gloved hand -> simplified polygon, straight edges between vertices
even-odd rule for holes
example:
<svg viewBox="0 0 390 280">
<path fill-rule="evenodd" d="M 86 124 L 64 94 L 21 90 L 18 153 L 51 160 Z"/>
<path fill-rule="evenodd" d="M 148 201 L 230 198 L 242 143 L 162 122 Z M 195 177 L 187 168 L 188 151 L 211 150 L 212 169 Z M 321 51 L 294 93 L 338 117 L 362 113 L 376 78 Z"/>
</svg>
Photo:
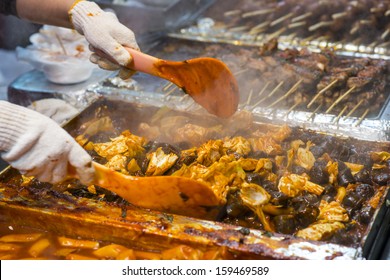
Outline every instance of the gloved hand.
<svg viewBox="0 0 390 280">
<path fill-rule="evenodd" d="M 68 103 L 63 100 L 54 98 L 48 98 L 46 99 L 42 99 L 34 102 L 28 107 L 54 120 L 57 124 L 62 124 L 72 118 L 79 113 L 77 109 Z"/>
<path fill-rule="evenodd" d="M 134 34 L 131 30 L 119 22 L 115 14 L 111 12 L 104 12 L 96 3 L 88 1 L 76 1 L 69 12 L 70 19 L 76 30 L 80 33 L 84 35 L 86 39 L 92 46 L 91 50 L 93 51 L 100 50 L 109 57 L 104 57 L 97 52 L 92 55 L 90 60 L 104 69 L 109 70 L 114 70 L 121 69 L 120 76 L 123 77 L 127 76 L 133 72 L 126 67 L 130 65 L 132 61 L 131 55 L 127 52 L 123 46 L 139 50 Z M 117 62 L 118 66 L 108 60 L 110 58 Z"/>
<path fill-rule="evenodd" d="M 39 113 L 29 109 L 0 100 L 0 151 L 2 158 L 12 166 L 27 176 L 34 176 L 42 182 L 58 183 L 67 178 L 69 165 L 76 170 L 77 175 L 82 183 L 87 184 L 91 183 L 94 175 L 94 169 L 92 165 L 92 159 L 84 149 L 64 130 L 49 118 Z"/>
</svg>

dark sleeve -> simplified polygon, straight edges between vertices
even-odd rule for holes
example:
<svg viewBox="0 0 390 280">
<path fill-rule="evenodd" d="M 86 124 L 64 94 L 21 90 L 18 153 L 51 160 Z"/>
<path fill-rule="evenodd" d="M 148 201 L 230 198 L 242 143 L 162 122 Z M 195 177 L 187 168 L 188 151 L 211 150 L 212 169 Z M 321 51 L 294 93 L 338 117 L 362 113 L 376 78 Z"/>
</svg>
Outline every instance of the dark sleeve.
<svg viewBox="0 0 390 280">
<path fill-rule="evenodd" d="M 0 13 L 7 15 L 13 15 L 17 16 L 16 5 L 16 0 L 0 0 Z"/>
</svg>

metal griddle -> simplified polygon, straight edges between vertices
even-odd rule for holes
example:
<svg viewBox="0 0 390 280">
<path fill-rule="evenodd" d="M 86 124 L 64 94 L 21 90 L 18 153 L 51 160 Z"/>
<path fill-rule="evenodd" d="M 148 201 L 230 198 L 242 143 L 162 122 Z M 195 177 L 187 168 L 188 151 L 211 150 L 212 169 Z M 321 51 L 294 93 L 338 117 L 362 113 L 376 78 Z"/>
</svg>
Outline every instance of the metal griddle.
<svg viewBox="0 0 390 280">
<path fill-rule="evenodd" d="M 16 226 L 22 226 L 45 230 L 53 233 L 117 243 L 134 248 L 156 252 L 181 244 L 185 244 L 199 248 L 215 248 L 225 247 L 239 259 L 347 259 L 378 258 L 379 251 L 386 240 L 386 231 L 380 227 L 389 223 L 388 206 L 383 198 L 380 205 L 376 211 L 360 246 L 350 247 L 295 238 L 288 235 L 272 234 L 255 229 L 245 230 L 240 227 L 217 222 L 196 219 L 177 215 L 173 215 L 137 208 L 133 206 L 117 206 L 113 204 L 85 198 L 80 198 L 73 200 L 65 197 L 51 196 L 49 192 L 45 199 L 34 200 L 30 197 L 9 196 L 7 188 L 3 188 L 0 192 L 0 220 Z M 124 125 L 129 128 L 136 127 L 140 121 L 146 121 L 161 108 L 138 103 L 132 103 L 102 98 L 92 104 L 70 122 L 66 124 L 65 129 L 73 136 L 77 135 L 81 125 L 92 119 L 100 118 L 109 114 L 118 125 Z M 9 167 L 0 174 L 0 182 L 6 182 L 19 176 L 17 171 Z M 206 116 L 192 115 L 202 122 L 210 122 L 210 118 Z M 361 143 L 361 139 L 350 142 Z M 374 145 L 367 141 L 366 145 Z M 259 123 L 256 125 L 271 125 Z"/>
</svg>

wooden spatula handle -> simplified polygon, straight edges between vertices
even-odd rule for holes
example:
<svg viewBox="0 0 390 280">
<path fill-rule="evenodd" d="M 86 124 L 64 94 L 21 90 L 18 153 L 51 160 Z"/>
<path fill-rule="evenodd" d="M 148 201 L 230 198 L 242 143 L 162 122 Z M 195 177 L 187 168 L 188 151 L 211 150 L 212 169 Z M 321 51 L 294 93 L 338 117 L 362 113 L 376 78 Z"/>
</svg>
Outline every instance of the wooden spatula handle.
<svg viewBox="0 0 390 280">
<path fill-rule="evenodd" d="M 158 72 L 157 74 L 154 65 L 160 60 L 157 58 L 152 56 L 130 48 L 125 47 L 125 49 L 129 52 L 133 59 L 131 66 L 132 69 L 135 70 L 149 74 L 156 76 L 158 76 Z"/>
</svg>

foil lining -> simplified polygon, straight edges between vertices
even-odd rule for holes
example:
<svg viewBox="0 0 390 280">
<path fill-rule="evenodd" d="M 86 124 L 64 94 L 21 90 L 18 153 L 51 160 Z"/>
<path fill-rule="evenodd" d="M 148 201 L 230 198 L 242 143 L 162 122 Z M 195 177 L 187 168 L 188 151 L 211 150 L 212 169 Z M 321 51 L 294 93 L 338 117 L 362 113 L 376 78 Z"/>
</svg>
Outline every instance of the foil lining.
<svg viewBox="0 0 390 280">
<path fill-rule="evenodd" d="M 255 119 L 261 121 L 265 120 L 272 123 L 279 124 L 286 123 L 292 126 L 299 126 L 303 128 L 310 129 L 342 137 L 351 137 L 363 140 L 385 142 L 390 141 L 390 120 L 382 119 L 364 119 L 353 117 L 340 117 L 330 114 L 323 114 L 307 112 L 258 107 L 251 107 L 244 104 L 239 104 L 239 110 L 244 110 L 252 112 Z M 182 92 L 167 95 L 160 92 L 148 89 L 146 90 L 135 83 L 133 88 L 129 87 L 122 87 L 122 88 L 107 86 L 100 84 L 92 86 L 88 89 L 89 95 L 102 96 L 109 99 L 116 100 L 126 100 L 126 101 L 160 107 L 164 106 L 176 110 L 190 112 L 197 114 L 210 114 L 193 100 L 191 97 Z"/>
</svg>

